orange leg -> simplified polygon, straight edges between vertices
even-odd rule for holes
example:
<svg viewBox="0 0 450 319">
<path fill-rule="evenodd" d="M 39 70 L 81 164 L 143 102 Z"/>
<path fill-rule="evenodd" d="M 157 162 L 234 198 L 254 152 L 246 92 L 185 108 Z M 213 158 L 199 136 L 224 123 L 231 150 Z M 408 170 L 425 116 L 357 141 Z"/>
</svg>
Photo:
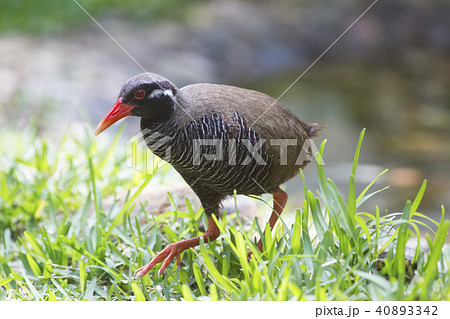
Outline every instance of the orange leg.
<svg viewBox="0 0 450 319">
<path fill-rule="evenodd" d="M 183 251 L 196 246 L 200 245 L 200 239 L 202 236 L 205 242 L 214 240 L 220 235 L 220 231 L 212 218 L 209 218 L 208 223 L 208 229 L 204 235 L 175 243 L 172 243 L 167 246 L 159 253 L 147 264 L 143 267 L 139 269 L 135 272 L 135 276 L 140 277 L 144 276 L 157 264 L 163 261 L 164 262 L 159 271 L 159 275 L 163 274 L 166 268 L 172 260 L 176 257 L 178 266 L 182 265 L 180 255 Z"/>
<path fill-rule="evenodd" d="M 279 217 L 283 211 L 285 206 L 287 202 L 288 196 L 283 190 L 279 190 L 279 191 L 273 194 L 274 209 L 273 210 L 269 220 L 270 229 L 272 230 Z M 263 250 L 263 245 L 262 240 L 261 238 L 258 242 L 257 246 L 262 253 Z M 251 252 L 248 257 L 250 258 L 251 254 Z"/>
</svg>

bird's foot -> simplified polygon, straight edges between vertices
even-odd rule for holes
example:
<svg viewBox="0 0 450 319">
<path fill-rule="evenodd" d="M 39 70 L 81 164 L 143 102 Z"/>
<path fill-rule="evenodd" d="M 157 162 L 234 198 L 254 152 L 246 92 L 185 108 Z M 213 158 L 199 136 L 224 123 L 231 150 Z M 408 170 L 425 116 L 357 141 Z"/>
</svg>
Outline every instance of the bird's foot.
<svg viewBox="0 0 450 319">
<path fill-rule="evenodd" d="M 207 232 L 202 236 L 193 238 L 170 244 L 167 246 L 159 253 L 146 265 L 135 272 L 135 276 L 140 277 L 144 276 L 157 264 L 164 261 L 164 262 L 159 271 L 159 275 L 163 274 L 166 268 L 172 260 L 176 257 L 177 261 L 177 266 L 181 266 L 181 260 L 180 255 L 183 251 L 188 249 L 199 245 L 201 237 L 206 241 L 213 241 L 220 235 L 220 231 L 212 218 L 209 218 Z"/>
<path fill-rule="evenodd" d="M 177 261 L 177 266 L 181 266 L 181 260 L 180 256 L 181 252 L 182 252 L 188 248 L 184 247 L 183 242 L 176 243 L 172 243 L 167 246 L 159 253 L 155 256 L 153 258 L 150 262 L 143 267 L 140 268 L 133 274 L 137 277 L 143 277 L 157 264 L 164 261 L 164 262 L 159 271 L 158 274 L 161 275 L 164 273 L 166 268 L 172 260 L 176 257 Z"/>
</svg>

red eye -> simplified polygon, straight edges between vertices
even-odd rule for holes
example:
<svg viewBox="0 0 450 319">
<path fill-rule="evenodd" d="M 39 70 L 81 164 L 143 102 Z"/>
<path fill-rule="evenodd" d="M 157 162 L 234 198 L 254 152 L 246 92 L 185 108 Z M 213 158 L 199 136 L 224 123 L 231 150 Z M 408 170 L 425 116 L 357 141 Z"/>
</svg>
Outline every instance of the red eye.
<svg viewBox="0 0 450 319">
<path fill-rule="evenodd" d="M 143 99 L 145 96 L 145 91 L 143 90 L 137 90 L 135 93 L 135 98 L 139 99 Z"/>
</svg>

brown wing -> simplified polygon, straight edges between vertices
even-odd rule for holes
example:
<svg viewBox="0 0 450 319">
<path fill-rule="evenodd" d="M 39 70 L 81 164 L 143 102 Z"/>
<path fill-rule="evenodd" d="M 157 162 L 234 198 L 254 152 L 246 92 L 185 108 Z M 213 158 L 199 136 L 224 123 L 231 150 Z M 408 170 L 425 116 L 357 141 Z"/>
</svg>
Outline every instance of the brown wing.
<svg viewBox="0 0 450 319">
<path fill-rule="evenodd" d="M 231 117 L 234 111 L 240 114 L 247 120 L 247 123 L 264 138 L 304 138 L 309 135 L 306 129 L 310 127 L 282 104 L 271 97 L 263 93 L 255 91 L 231 86 L 213 84 L 201 83 L 187 86 L 179 90 L 177 98 L 179 105 L 176 114 L 181 122 L 187 124 L 194 119 L 200 118 L 213 112 L 223 115 Z"/>
<path fill-rule="evenodd" d="M 175 115 L 180 123 L 187 125 L 193 120 L 198 119 L 213 113 L 220 114 L 225 118 L 232 119 L 234 111 L 238 113 L 247 121 L 248 126 L 258 133 L 260 137 L 268 141 L 270 151 L 273 155 L 276 166 L 280 166 L 275 171 L 273 178 L 282 183 L 298 173 L 298 168 L 305 166 L 307 163 L 296 165 L 297 160 L 306 139 L 315 135 L 322 127 L 316 123 L 312 124 L 304 122 L 281 103 L 266 94 L 255 91 L 231 86 L 202 83 L 186 86 L 179 90 L 177 97 L 178 105 Z M 286 165 L 282 164 L 279 142 L 270 143 L 274 140 L 289 140 L 289 145 L 296 141 L 296 145 L 290 145 L 286 148 L 288 152 Z"/>
</svg>

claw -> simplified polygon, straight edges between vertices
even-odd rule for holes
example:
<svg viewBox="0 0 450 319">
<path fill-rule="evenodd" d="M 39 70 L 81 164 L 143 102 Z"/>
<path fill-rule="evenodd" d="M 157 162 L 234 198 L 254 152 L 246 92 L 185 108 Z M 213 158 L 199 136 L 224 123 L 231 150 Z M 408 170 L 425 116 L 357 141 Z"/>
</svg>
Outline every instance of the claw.
<svg viewBox="0 0 450 319">
<path fill-rule="evenodd" d="M 138 278 L 145 276 L 146 272 L 143 272 L 143 267 L 134 272 L 134 276 L 136 276 Z"/>
<path fill-rule="evenodd" d="M 202 236 L 193 238 L 170 244 L 164 248 L 161 252 L 154 256 L 152 260 L 147 264 L 143 267 L 137 270 L 134 274 L 137 277 L 141 277 L 146 275 L 153 267 L 159 263 L 164 262 L 159 271 L 159 275 L 162 275 L 165 271 L 166 268 L 175 257 L 176 257 L 178 267 L 182 265 L 180 256 L 183 251 L 188 249 L 192 247 L 198 246 L 201 238 L 205 240 L 213 241 L 220 235 L 220 231 L 212 218 L 209 218 L 208 223 L 208 228 L 206 233 Z"/>
<path fill-rule="evenodd" d="M 181 252 L 185 250 L 183 246 L 178 243 L 173 243 L 164 248 L 161 252 L 154 256 L 152 260 L 147 264 L 143 267 L 138 269 L 134 274 L 137 277 L 141 277 L 146 275 L 155 265 L 164 261 L 163 265 L 161 267 L 158 272 L 160 276 L 164 274 L 165 270 L 172 260 L 176 257 L 177 261 L 177 265 L 180 266 L 181 264 L 181 258 L 180 256 Z"/>
</svg>

